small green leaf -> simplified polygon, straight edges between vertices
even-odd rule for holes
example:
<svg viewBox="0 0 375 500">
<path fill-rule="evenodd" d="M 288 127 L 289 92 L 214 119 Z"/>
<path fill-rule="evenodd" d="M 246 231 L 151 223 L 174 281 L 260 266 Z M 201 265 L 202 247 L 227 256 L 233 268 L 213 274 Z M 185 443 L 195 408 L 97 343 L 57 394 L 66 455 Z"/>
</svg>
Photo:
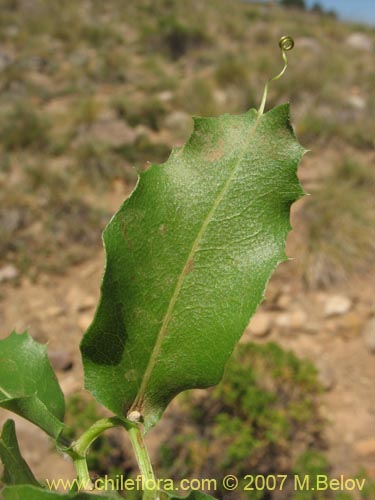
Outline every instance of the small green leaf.
<svg viewBox="0 0 375 500">
<path fill-rule="evenodd" d="M 8 420 L 4 423 L 0 439 L 0 456 L 4 466 L 3 481 L 6 484 L 12 485 L 21 484 L 29 484 L 39 486 L 39 485 L 28 465 L 21 455 L 18 444 L 15 428 L 15 424 L 13 420 Z"/>
<path fill-rule="evenodd" d="M 62 421 L 64 416 L 64 397 L 48 359 L 45 346 L 34 341 L 27 333 L 19 334 L 13 332 L 8 337 L 0 341 L 0 406 L 20 415 L 35 424 L 56 439 L 59 435 L 64 426 Z"/>
<path fill-rule="evenodd" d="M 104 495 L 100 495 L 81 492 L 75 493 L 60 493 L 26 485 L 7 487 L 2 491 L 3 499 L 6 500 L 60 500 L 58 499 L 66 500 L 91 500 L 98 499 L 105 500 L 113 500 L 116 498 L 120 498 L 117 494 L 115 495 L 108 494 Z"/>
<path fill-rule="evenodd" d="M 192 388 L 203 388 L 219 383 L 225 364 L 262 298 L 269 278 L 276 266 L 286 258 L 285 243 L 290 227 L 289 216 L 291 204 L 304 194 L 296 175 L 297 164 L 305 152 L 296 140 L 289 121 L 289 106 L 282 105 L 261 116 L 254 109 L 242 115 L 195 119 L 194 132 L 184 147 L 174 150 L 165 165 L 154 165 L 141 175 L 137 187 L 110 222 L 103 235 L 106 252 L 106 265 L 100 303 L 93 322 L 87 331 L 81 344 L 85 373 L 86 388 L 103 404 L 120 416 L 132 417 L 140 414 L 144 421 L 146 430 L 155 424 L 172 398 L 181 391 Z"/>
</svg>

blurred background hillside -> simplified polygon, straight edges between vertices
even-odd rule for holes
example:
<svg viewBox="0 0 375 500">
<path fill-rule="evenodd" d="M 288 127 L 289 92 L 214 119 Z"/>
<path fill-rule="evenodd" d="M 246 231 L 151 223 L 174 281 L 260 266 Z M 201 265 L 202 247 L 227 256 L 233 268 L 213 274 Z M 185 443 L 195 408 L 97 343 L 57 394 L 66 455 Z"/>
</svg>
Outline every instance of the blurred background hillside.
<svg viewBox="0 0 375 500">
<path fill-rule="evenodd" d="M 373 26 L 338 19 L 330 4 L 303 1 L 243 2 L 239 0 L 81 0 L 0 0 L 0 312 L 1 336 L 27 328 L 36 339 L 47 342 L 65 392 L 72 395 L 71 415 L 82 414 L 82 402 L 75 393 L 83 386 L 77 343 L 94 315 L 103 260 L 100 232 L 135 184 L 138 171 L 166 160 L 172 147 L 183 144 L 192 132 L 192 115 L 215 116 L 224 113 L 240 113 L 259 106 L 265 82 L 283 67 L 277 40 L 284 34 L 296 39 L 285 76 L 270 86 L 266 109 L 290 101 L 292 123 L 300 143 L 311 151 L 304 157 L 298 176 L 309 195 L 292 207 L 293 230 L 288 241 L 288 254 L 295 259 L 281 265 L 270 284 L 266 299 L 244 336 L 249 346 L 237 354 L 259 370 L 250 376 L 259 412 L 248 421 L 232 422 L 230 405 L 218 391 L 212 395 L 212 407 L 206 408 L 211 420 L 201 428 L 193 406 L 201 406 L 198 395 L 182 401 L 166 421 L 164 434 L 181 431 L 184 451 L 177 445 L 169 448 L 155 438 L 154 457 L 166 477 L 170 468 L 177 476 L 237 472 L 236 462 L 260 472 L 302 470 L 375 476 L 374 403 L 373 399 L 375 338 L 374 279 L 375 221 L 374 182 L 374 95 Z M 245 443 L 241 449 L 231 449 L 219 465 L 217 459 L 231 443 L 215 440 L 216 449 L 206 447 L 220 432 L 220 426 L 227 428 L 231 420 L 230 442 Z M 28 459 L 45 474 L 51 470 L 40 464 L 27 425 L 21 433 Z M 130 471 L 132 467 L 120 450 L 113 461 Z M 281 372 L 259 386 L 260 374 L 275 374 L 282 366 Z M 288 349 L 314 363 L 315 368 L 287 353 Z M 109 468 L 99 460 L 94 467 L 101 473 Z M 292 496 L 296 500 L 324 499 L 317 496 Z M 205 469 L 197 456 L 217 465 Z M 232 387 L 229 372 L 227 390 L 243 392 L 236 385 Z M 278 499 L 282 496 L 253 496 L 249 499 Z M 286 395 L 279 378 L 291 389 Z M 339 500 L 353 496 L 326 496 Z M 373 498 L 374 490 L 361 498 Z M 267 342 L 278 342 L 282 349 Z"/>
<path fill-rule="evenodd" d="M 372 148 L 374 102 L 370 92 L 373 74 L 371 28 L 340 23 L 331 15 L 242 2 L 217 1 L 195 2 L 166 1 L 108 2 L 59 2 L 2 0 L 1 13 L 0 181 L 2 186 L 0 221 L 2 228 L 0 255 L 2 263 L 13 263 L 19 272 L 34 276 L 41 270 L 64 271 L 65 266 L 79 261 L 99 247 L 101 229 L 112 210 L 102 197 L 115 186 L 134 185 L 137 170 L 166 159 L 172 146 L 185 141 L 191 132 L 191 115 L 216 115 L 226 112 L 239 113 L 259 105 L 265 81 L 279 71 L 281 60 L 277 44 L 280 36 L 289 32 L 296 40 L 287 74 L 270 88 L 268 107 L 287 101 L 292 102 L 292 118 L 300 143 L 312 150 L 301 172 L 307 190 L 315 194 L 315 183 L 325 187 L 306 203 L 304 212 L 306 236 L 302 237 L 300 254 L 306 259 L 305 277 L 310 284 L 328 284 L 355 267 L 364 270 L 370 259 L 369 210 L 368 202 L 371 174 L 368 164 Z"/>
</svg>

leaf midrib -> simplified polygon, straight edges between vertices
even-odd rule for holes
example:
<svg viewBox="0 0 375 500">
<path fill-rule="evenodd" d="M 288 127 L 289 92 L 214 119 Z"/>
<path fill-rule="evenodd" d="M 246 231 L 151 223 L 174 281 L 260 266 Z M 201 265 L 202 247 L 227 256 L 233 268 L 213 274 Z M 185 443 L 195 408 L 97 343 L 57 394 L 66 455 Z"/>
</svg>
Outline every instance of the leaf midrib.
<svg viewBox="0 0 375 500">
<path fill-rule="evenodd" d="M 14 399 L 12 398 L 16 397 L 10 394 L 1 386 L 0 387 L 0 391 L 9 399 Z"/>
<path fill-rule="evenodd" d="M 260 120 L 263 115 L 258 114 L 254 125 L 250 131 L 248 141 L 244 147 L 242 152 L 232 171 L 219 194 L 215 200 L 211 209 L 204 220 L 190 251 L 183 268 L 179 276 L 162 323 L 160 330 L 158 334 L 152 351 L 143 377 L 136 396 L 128 412 L 128 416 L 132 411 L 138 411 L 144 419 L 143 408 L 147 386 L 153 371 L 161 349 L 164 338 L 167 333 L 168 328 L 172 315 L 174 307 L 178 299 L 183 283 L 185 277 L 188 273 L 191 262 L 206 230 L 215 212 L 225 195 L 238 169 L 244 158 L 245 154 L 250 142 L 254 136 Z"/>
</svg>

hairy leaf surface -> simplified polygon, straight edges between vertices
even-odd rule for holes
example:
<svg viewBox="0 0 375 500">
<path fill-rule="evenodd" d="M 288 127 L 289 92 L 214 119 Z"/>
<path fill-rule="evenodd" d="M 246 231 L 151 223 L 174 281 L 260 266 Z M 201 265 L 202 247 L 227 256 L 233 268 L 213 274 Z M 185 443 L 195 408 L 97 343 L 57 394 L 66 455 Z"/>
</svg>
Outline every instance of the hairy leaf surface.
<svg viewBox="0 0 375 500">
<path fill-rule="evenodd" d="M 266 283 L 277 264 L 286 259 L 285 242 L 290 226 L 289 219 L 290 205 L 304 193 L 296 176 L 297 165 L 304 152 L 296 140 L 289 122 L 289 105 L 282 105 L 261 116 L 253 109 L 242 115 L 224 115 L 217 118 L 196 118 L 192 135 L 184 147 L 174 150 L 165 165 L 154 165 L 141 175 L 137 187 L 112 219 L 103 234 L 106 256 L 106 264 L 100 303 L 93 322 L 87 331 L 81 344 L 85 373 L 86 386 L 100 402 L 119 415 L 128 417 L 131 412 L 140 412 L 147 429 L 156 423 L 167 405 L 176 394 L 186 389 L 207 387 L 219 383 L 225 364 L 264 294 Z"/>
<path fill-rule="evenodd" d="M 0 439 L 0 457 L 4 467 L 3 477 L 2 479 L 5 484 L 10 484 L 14 485 L 19 484 L 30 484 L 38 487 L 39 485 L 28 465 L 21 455 L 18 444 L 15 428 L 15 424 L 13 420 L 8 420 L 4 423 Z"/>
<path fill-rule="evenodd" d="M 27 333 L 19 334 L 14 332 L 9 336 L 0 342 L 0 406 L 20 415 L 38 426 L 53 437 L 57 438 L 64 426 L 62 421 L 64 416 L 64 397 L 47 356 L 46 346 L 34 341 Z"/>
</svg>

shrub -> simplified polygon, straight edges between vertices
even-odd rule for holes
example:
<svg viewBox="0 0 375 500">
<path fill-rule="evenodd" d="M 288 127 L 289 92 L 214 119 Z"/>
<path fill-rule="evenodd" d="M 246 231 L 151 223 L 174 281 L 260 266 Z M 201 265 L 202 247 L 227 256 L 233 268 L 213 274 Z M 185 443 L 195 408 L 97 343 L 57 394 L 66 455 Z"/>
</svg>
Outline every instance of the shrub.
<svg viewBox="0 0 375 500">
<path fill-rule="evenodd" d="M 311 363 L 299 360 L 296 356 L 273 343 L 262 345 L 249 343 L 239 345 L 226 369 L 221 385 L 202 393 L 194 392 L 180 400 L 182 410 L 177 425 L 182 422 L 192 422 L 191 426 L 186 424 L 178 439 L 164 444 L 160 453 L 161 466 L 173 471 L 176 477 L 211 477 L 220 480 L 229 473 L 241 477 L 250 474 L 289 473 L 296 462 L 292 462 L 297 449 L 299 453 L 321 446 L 320 433 L 323 423 L 318 413 L 317 397 L 321 390 L 316 378 L 316 371 Z M 259 498 L 242 493 L 237 490 L 233 498 Z"/>
</svg>

